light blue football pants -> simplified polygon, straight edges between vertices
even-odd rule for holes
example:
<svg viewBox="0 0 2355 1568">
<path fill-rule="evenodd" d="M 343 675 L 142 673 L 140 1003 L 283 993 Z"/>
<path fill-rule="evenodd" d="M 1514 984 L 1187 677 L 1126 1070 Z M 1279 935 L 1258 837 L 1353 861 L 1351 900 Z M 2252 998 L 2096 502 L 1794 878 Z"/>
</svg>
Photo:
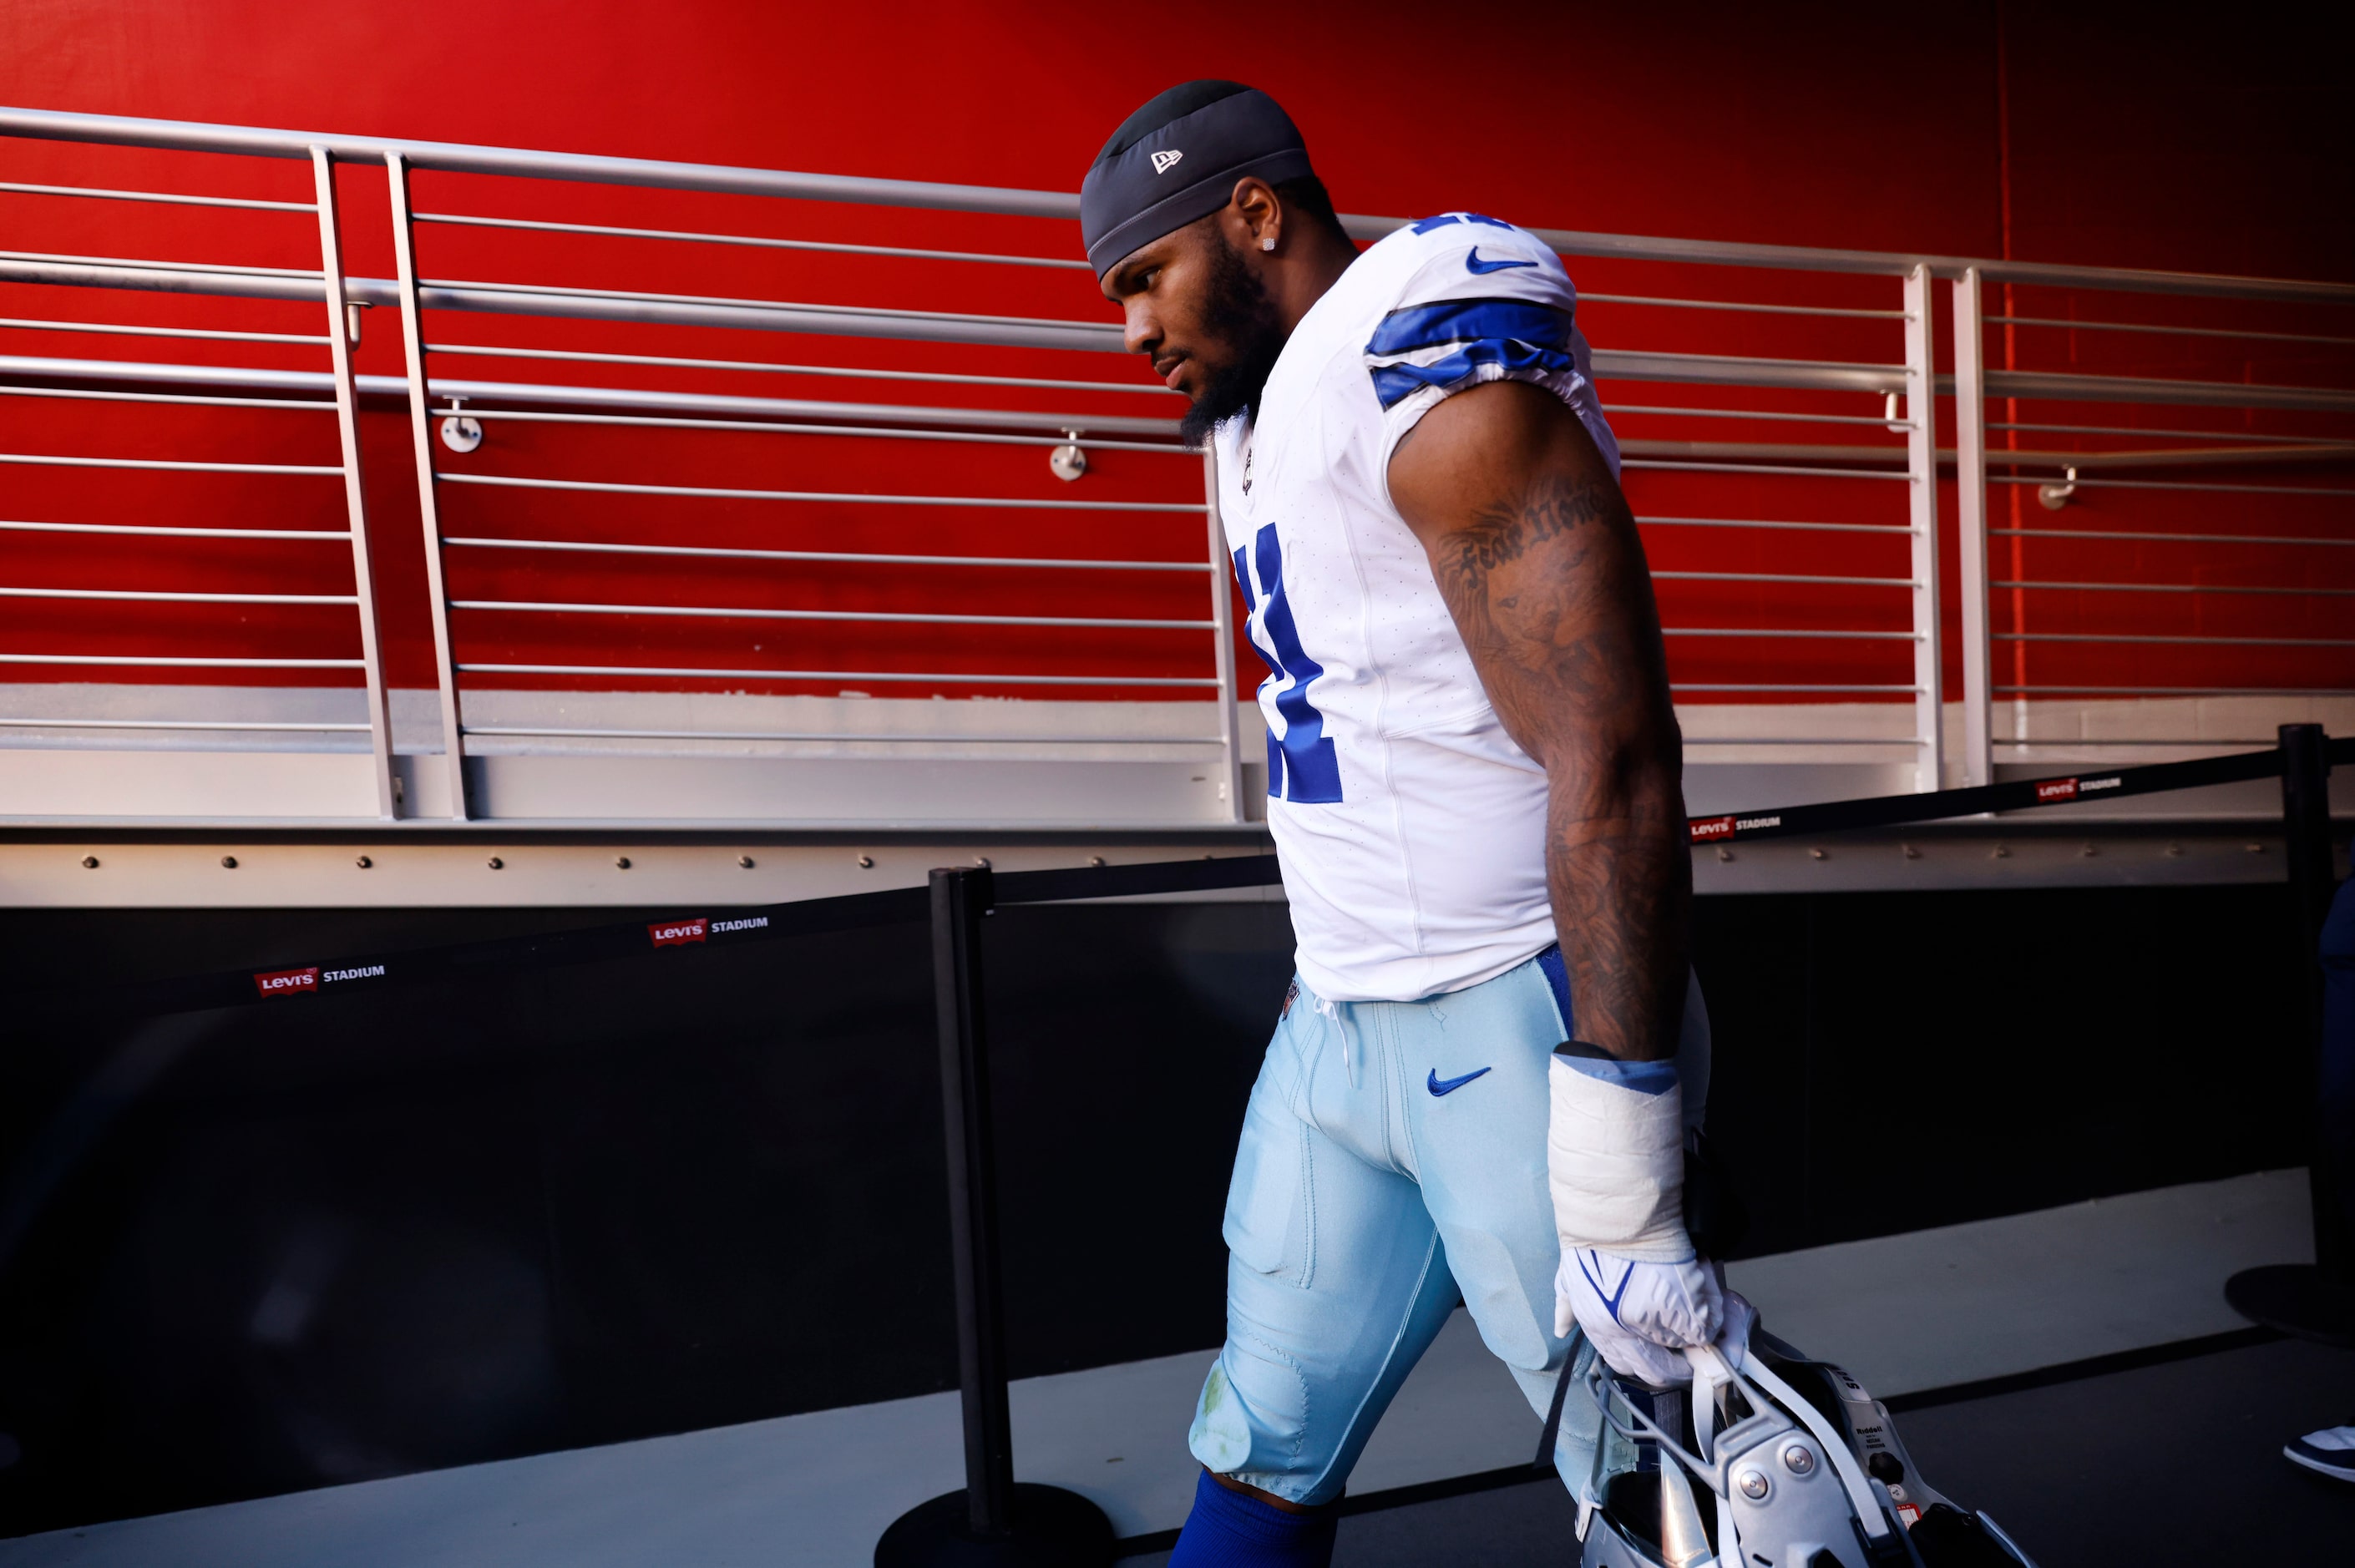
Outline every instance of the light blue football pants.
<svg viewBox="0 0 2355 1568">
<path fill-rule="evenodd" d="M 1248 1104 L 1222 1229 L 1230 1251 L 1227 1340 L 1203 1387 L 1189 1434 L 1190 1451 L 1205 1467 L 1287 1500 L 1314 1505 L 1338 1497 L 1375 1424 L 1461 1298 L 1488 1350 L 1505 1363 L 1540 1417 L 1549 1407 L 1565 1356 L 1592 1357 L 1582 1336 L 1555 1337 L 1553 1280 L 1561 1255 L 1547 1181 L 1548 1065 L 1552 1048 L 1573 1033 L 1558 952 L 1550 951 L 1481 985 L 1414 1002 L 1323 1003 L 1295 980 Z M 1554 1463 L 1574 1494 L 1588 1479 L 1603 1422 L 1576 1380 L 1564 1404 Z M 1695 986 L 1678 1061 L 1693 1118 L 1706 1092 L 1708 1023 Z"/>
</svg>

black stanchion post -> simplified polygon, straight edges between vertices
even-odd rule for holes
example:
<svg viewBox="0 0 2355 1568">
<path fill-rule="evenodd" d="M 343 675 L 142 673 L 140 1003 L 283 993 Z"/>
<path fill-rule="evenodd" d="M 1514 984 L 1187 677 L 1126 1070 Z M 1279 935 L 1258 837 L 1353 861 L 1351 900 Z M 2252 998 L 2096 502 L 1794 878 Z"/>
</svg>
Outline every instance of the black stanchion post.
<svg viewBox="0 0 2355 1568">
<path fill-rule="evenodd" d="M 981 922 L 992 906 L 992 874 L 987 868 L 934 869 L 930 879 L 934 981 L 941 1060 L 966 1478 L 965 1489 L 932 1499 L 895 1520 L 877 1544 L 876 1568 L 1100 1568 L 1111 1563 L 1114 1539 L 1107 1518 L 1087 1499 L 1061 1489 L 1014 1481 L 1005 1349 L 981 954 Z"/>
<path fill-rule="evenodd" d="M 2297 1013 L 2310 1071 L 2318 1080 L 2323 1005 L 2319 950 L 2321 931 L 2335 889 L 2325 732 L 2318 724 L 2279 726 L 2288 889 L 2288 939 L 2295 944 L 2300 1007 Z M 2243 1270 L 2226 1282 L 2227 1301 L 2243 1316 L 2296 1337 L 2355 1346 L 2355 1245 L 2350 1244 L 2339 1177 L 2330 1156 L 2331 1139 L 2314 1135 L 2309 1173 L 2316 1264 L 2274 1265 Z"/>
</svg>

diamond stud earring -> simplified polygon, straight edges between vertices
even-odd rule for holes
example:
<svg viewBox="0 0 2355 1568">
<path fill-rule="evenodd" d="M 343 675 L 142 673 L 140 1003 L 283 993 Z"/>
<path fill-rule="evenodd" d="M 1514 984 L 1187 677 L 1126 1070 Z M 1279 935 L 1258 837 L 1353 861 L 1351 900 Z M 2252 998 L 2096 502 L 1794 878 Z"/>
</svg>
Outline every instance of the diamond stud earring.
<svg viewBox="0 0 2355 1568">
<path fill-rule="evenodd" d="M 1262 237 L 1260 247 L 1263 251 L 1272 252 L 1275 248 L 1276 241 L 1273 236 Z"/>
</svg>

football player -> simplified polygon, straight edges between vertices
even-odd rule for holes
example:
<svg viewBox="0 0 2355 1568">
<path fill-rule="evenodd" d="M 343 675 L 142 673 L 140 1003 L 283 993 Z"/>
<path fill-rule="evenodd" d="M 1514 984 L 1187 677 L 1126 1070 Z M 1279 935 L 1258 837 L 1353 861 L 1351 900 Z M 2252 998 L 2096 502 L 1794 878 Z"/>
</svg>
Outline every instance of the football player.
<svg viewBox="0 0 2355 1568">
<path fill-rule="evenodd" d="M 1267 809 L 1297 938 L 1296 974 L 1248 1106 L 1227 1206 L 1229 1337 L 1202 1389 L 1188 1438 L 1205 1470 L 1172 1566 L 1327 1563 L 1338 1496 L 1376 1421 L 1458 1302 L 1541 1413 L 1568 1360 L 1593 1357 L 1657 1384 L 1689 1376 L 1681 1348 L 1712 1341 L 1726 1312 L 1719 1277 L 1689 1239 L 1680 1200 L 1687 1139 L 1705 1099 L 1708 1022 L 1688 964 L 1690 871 L 1676 725 L 1653 594 L 1561 260 L 1530 233 L 1472 211 L 1431 216 L 1359 252 L 1337 220 L 1293 122 L 1269 96 L 1234 82 L 1203 80 L 1157 95 L 1112 134 L 1082 186 L 1082 236 L 1103 294 L 1125 312 L 1126 344 L 1191 400 L 1186 431 L 1215 450 L 1219 509 L 1266 677 Z M 1588 1476 L 1600 1415 L 1573 1398 L 1563 1414 L 1554 1463 L 1574 1491 Z"/>
</svg>

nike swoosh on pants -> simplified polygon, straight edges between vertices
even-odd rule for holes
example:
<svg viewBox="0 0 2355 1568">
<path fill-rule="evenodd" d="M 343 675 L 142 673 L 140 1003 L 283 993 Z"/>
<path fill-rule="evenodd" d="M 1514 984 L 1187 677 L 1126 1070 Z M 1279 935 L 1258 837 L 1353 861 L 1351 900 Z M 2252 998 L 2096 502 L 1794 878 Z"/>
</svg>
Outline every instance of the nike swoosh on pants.
<svg viewBox="0 0 2355 1568">
<path fill-rule="evenodd" d="M 1428 1092 L 1434 1097 L 1443 1097 L 1459 1088 L 1489 1072 L 1491 1068 L 1484 1067 L 1471 1073 L 1444 1081 L 1437 1078 L 1435 1069 L 1431 1070 L 1427 1082 Z"/>
</svg>

